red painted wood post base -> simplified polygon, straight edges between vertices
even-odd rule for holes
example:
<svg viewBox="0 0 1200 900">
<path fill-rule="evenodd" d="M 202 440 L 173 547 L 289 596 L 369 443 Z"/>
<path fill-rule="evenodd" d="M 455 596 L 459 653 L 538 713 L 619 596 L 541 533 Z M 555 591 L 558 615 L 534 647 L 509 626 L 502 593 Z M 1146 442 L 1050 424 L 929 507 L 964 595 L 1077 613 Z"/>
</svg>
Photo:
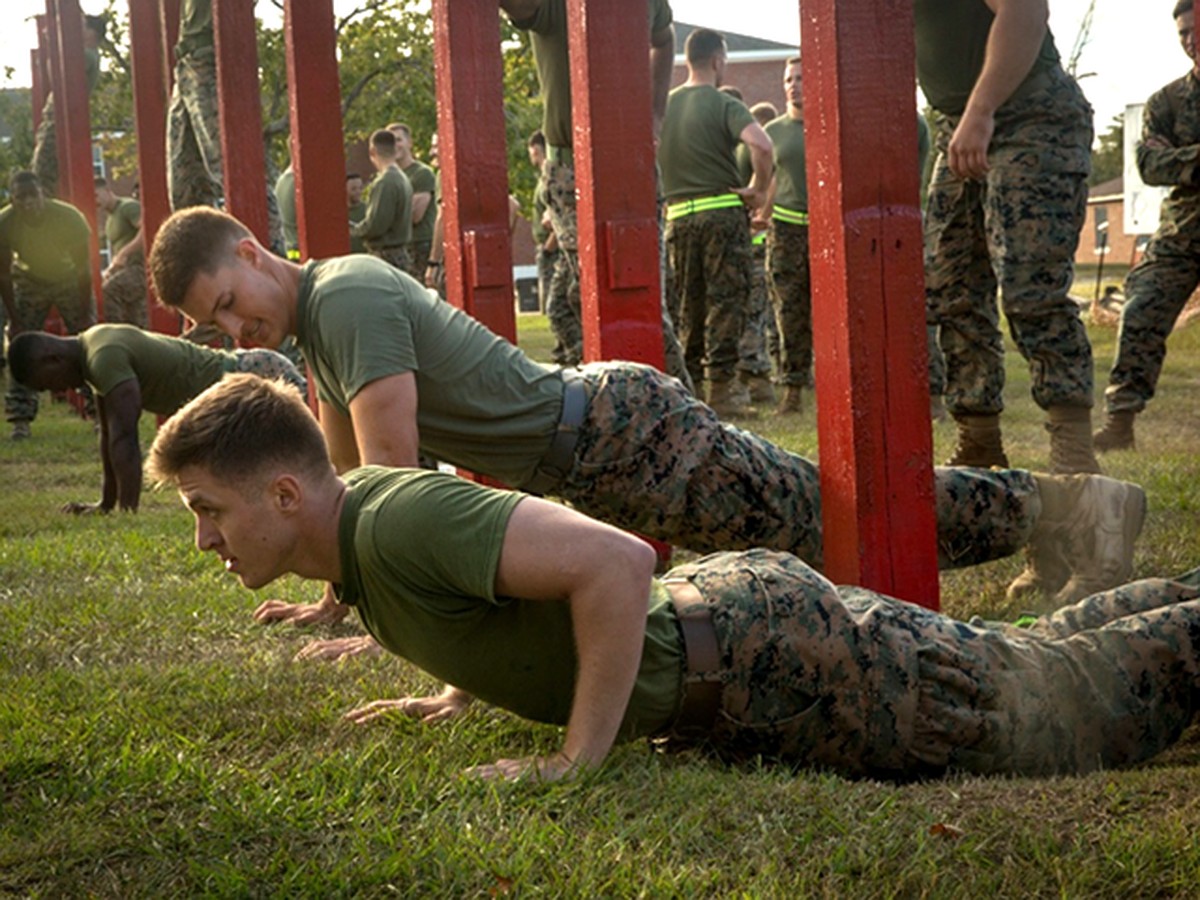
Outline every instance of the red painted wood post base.
<svg viewBox="0 0 1200 900">
<path fill-rule="evenodd" d="M 912 6 L 879 0 L 847 3 L 830 0 L 804 0 L 800 3 L 811 228 L 811 254 L 825 569 L 833 582 L 856 584 L 937 609 L 938 585 L 924 310 L 921 213 L 919 209 Z"/>
</svg>

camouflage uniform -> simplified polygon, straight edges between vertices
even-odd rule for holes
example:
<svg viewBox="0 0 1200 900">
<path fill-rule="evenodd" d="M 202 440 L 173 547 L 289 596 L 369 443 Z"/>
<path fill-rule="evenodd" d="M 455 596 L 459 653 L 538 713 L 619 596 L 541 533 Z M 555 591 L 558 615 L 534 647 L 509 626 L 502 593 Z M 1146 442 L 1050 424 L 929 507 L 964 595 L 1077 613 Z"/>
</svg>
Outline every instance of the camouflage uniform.
<svg viewBox="0 0 1200 900">
<path fill-rule="evenodd" d="M 706 378 L 713 382 L 727 381 L 733 377 L 739 356 L 738 346 L 744 326 L 746 297 L 750 294 L 752 265 L 748 216 L 744 207 L 739 206 L 700 211 L 667 222 L 665 238 L 674 276 L 680 311 L 677 327 L 691 377 L 697 382 Z"/>
<path fill-rule="evenodd" d="M 752 257 L 751 286 L 745 309 L 745 322 L 738 349 L 739 355 L 737 370 L 753 376 L 770 378 L 772 371 L 772 360 L 778 357 L 778 335 L 773 315 L 768 314 L 769 303 L 765 262 L 766 247 L 765 233 L 760 235 L 764 240 L 752 240 Z"/>
<path fill-rule="evenodd" d="M 852 587 L 836 587 L 795 557 L 762 549 L 744 553 L 721 553 L 672 570 L 663 581 L 689 581 L 699 590 L 710 613 L 720 661 L 717 671 L 689 673 L 687 681 L 716 681 L 723 685 L 719 712 L 705 743 L 720 756 L 737 761 L 762 756 L 831 769 L 847 775 L 898 778 L 939 775 L 949 771 L 1037 776 L 1083 772 L 1137 763 L 1166 748 L 1191 723 L 1200 669 L 1200 590 L 1186 584 L 1158 579 L 1137 582 L 1091 597 L 1039 620 L 1031 630 L 956 621 L 924 608 Z M 667 738 L 674 747 L 689 740 Z"/>
<path fill-rule="evenodd" d="M 997 285 L 1013 340 L 1030 365 L 1033 397 L 1038 406 L 1091 407 L 1093 386 L 1092 351 L 1077 305 L 1068 295 L 1073 273 L 1073 258 L 1085 214 L 1093 113 L 1077 84 L 1056 65 L 1037 76 L 1032 85 L 999 108 L 988 154 L 989 169 L 983 181 L 963 180 L 951 172 L 946 160 L 947 146 L 960 117 L 943 116 L 937 134 L 938 155 L 931 180 L 925 227 L 925 271 L 930 322 L 940 327 L 940 341 L 946 364 L 946 403 L 953 414 L 996 415 L 1003 409 L 1004 349 L 996 303 Z"/>
<path fill-rule="evenodd" d="M 95 323 L 95 312 L 89 296 L 87 302 L 81 297 L 79 285 L 74 279 L 54 284 L 43 282 L 31 277 L 19 267 L 13 267 L 12 275 L 16 317 L 9 327 L 19 332 L 42 330 L 52 306 L 57 309 L 68 334 L 76 334 Z M 38 393 L 11 379 L 5 398 L 6 419 L 11 422 L 30 422 L 35 419 L 38 409 Z"/>
<path fill-rule="evenodd" d="M 1182 308 L 1200 283 L 1200 182 L 1195 171 L 1200 158 L 1200 82 L 1193 71 L 1152 95 L 1145 106 L 1142 140 L 1137 149 L 1138 168 L 1146 184 L 1174 186 L 1162 206 L 1160 224 L 1141 261 L 1128 273 L 1125 283 L 1126 302 L 1122 310 L 1118 347 L 1105 395 L 1108 412 L 1140 412 L 1153 396 L 1166 352 L 1166 341 Z M 1145 145 L 1154 138 L 1169 143 L 1167 149 Z"/>
<path fill-rule="evenodd" d="M 44 104 L 39 125 L 35 137 L 35 146 L 31 159 L 30 168 L 37 176 L 46 198 L 57 197 L 58 167 L 56 137 L 56 130 L 53 94 L 49 94 Z"/>
<path fill-rule="evenodd" d="M 595 518 L 700 552 L 765 547 L 792 552 L 819 567 L 822 557 L 819 475 L 816 465 L 755 435 L 722 422 L 712 410 L 689 394 L 679 382 L 649 367 L 630 363 L 595 363 L 579 369 L 591 400 L 578 433 L 573 468 L 552 491 Z M 966 566 L 1010 555 L 1028 543 L 1041 511 L 1041 498 L 1032 474 L 1021 470 L 935 469 L 935 500 L 938 523 L 939 564 L 943 568 Z"/>
<path fill-rule="evenodd" d="M 809 260 L 809 226 L 773 219 L 770 225 L 767 248 L 767 275 L 779 331 L 782 383 L 809 388 L 812 384 L 813 350 L 811 290 Z"/>
<path fill-rule="evenodd" d="M 268 380 L 283 380 L 295 387 L 302 396 L 307 397 L 307 382 L 302 370 L 281 352 L 264 348 L 234 350 L 236 356 L 235 371 L 239 373 L 249 373 Z"/>
<path fill-rule="evenodd" d="M 385 247 L 372 247 L 368 246 L 367 251 L 370 255 L 374 256 L 405 272 L 423 283 L 424 274 L 423 272 L 418 276 L 412 273 L 412 258 L 407 245 Z"/>
<path fill-rule="evenodd" d="M 141 253 L 110 274 L 103 281 L 102 290 L 104 321 L 111 323 L 124 323 L 146 328 L 148 324 L 147 287 L 144 257 Z"/>
</svg>

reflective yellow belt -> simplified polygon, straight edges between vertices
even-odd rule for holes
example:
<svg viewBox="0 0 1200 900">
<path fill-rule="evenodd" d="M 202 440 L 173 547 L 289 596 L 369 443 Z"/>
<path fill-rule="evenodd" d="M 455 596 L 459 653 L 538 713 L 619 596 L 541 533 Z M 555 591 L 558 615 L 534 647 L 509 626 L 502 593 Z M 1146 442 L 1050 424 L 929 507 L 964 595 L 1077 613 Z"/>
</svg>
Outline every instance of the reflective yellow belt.
<svg viewBox="0 0 1200 900">
<path fill-rule="evenodd" d="M 667 204 L 666 209 L 666 219 L 670 221 L 699 212 L 739 206 L 743 203 L 739 195 L 732 193 L 723 194 L 691 199 Z"/>
<path fill-rule="evenodd" d="M 804 225 L 809 225 L 809 214 L 805 211 L 796 211 L 777 205 L 773 207 L 772 218 L 789 224 Z"/>
<path fill-rule="evenodd" d="M 754 245 L 765 244 L 767 235 L 765 231 L 761 231 L 753 235 L 751 242 Z"/>
</svg>

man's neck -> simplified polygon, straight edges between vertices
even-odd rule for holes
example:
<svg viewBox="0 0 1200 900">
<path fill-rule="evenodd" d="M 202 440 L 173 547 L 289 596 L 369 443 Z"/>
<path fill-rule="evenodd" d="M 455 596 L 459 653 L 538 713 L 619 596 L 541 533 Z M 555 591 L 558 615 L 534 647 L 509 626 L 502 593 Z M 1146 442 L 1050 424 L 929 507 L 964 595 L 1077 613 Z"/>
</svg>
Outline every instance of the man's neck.
<svg viewBox="0 0 1200 900">
<path fill-rule="evenodd" d="M 346 496 L 347 486 L 341 478 L 336 476 L 315 486 L 306 498 L 305 525 L 298 546 L 302 548 L 303 556 L 288 567 L 295 573 L 303 577 L 335 583 L 340 583 L 342 579 L 342 569 L 338 533 Z"/>
<path fill-rule="evenodd" d="M 788 104 L 787 110 L 789 118 L 802 124 L 804 120 L 803 115 L 803 107 L 790 104 Z"/>
<path fill-rule="evenodd" d="M 711 69 L 699 70 L 689 67 L 689 76 L 685 86 L 693 87 L 696 86 L 704 86 L 717 87 L 717 75 L 715 71 Z"/>
</svg>

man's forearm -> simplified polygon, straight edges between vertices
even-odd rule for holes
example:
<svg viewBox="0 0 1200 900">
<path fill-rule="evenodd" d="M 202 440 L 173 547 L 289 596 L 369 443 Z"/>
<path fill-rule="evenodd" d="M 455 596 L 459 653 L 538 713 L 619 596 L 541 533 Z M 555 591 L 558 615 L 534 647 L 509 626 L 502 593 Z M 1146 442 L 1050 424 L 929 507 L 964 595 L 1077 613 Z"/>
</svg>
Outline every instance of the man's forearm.
<svg viewBox="0 0 1200 900">
<path fill-rule="evenodd" d="M 664 30 L 667 34 L 653 36 L 652 40 L 656 39 L 662 43 L 653 43 L 650 50 L 652 97 L 652 112 L 655 125 L 655 137 L 658 137 L 658 129 L 663 119 L 673 73 L 675 44 L 674 37 L 674 26 L 670 25 Z"/>
<path fill-rule="evenodd" d="M 973 113 L 991 116 L 1015 91 L 1031 70 L 1038 55 L 1047 30 L 1048 10 L 1045 0 L 1004 0 L 995 5 L 995 16 L 988 36 L 983 67 L 969 98 L 964 114 Z"/>
<path fill-rule="evenodd" d="M 110 442 L 110 456 L 116 483 L 116 501 L 121 510 L 136 511 L 139 506 L 142 476 L 140 452 L 136 437 L 118 437 Z"/>
</svg>

